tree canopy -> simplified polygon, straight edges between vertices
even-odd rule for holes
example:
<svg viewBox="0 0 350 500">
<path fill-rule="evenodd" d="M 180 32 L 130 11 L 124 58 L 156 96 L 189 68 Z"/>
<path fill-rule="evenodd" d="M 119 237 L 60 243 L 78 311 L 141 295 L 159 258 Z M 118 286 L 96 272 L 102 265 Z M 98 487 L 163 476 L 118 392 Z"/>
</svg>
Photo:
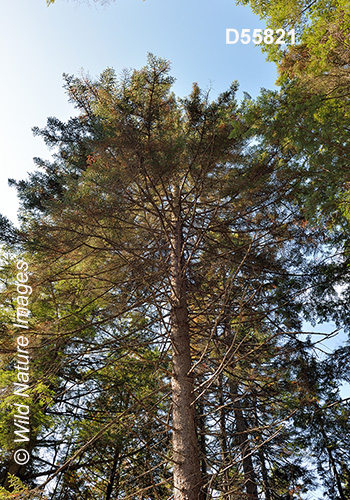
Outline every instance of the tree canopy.
<svg viewBox="0 0 350 500">
<path fill-rule="evenodd" d="M 346 378 L 346 346 L 328 360 L 318 356 L 318 342 L 300 337 L 303 316 L 321 317 L 330 298 L 339 312 L 338 324 L 345 324 L 343 303 L 332 295 L 337 280 L 325 280 L 340 265 L 332 253 L 334 239 L 326 227 L 309 224 L 299 196 L 314 179 L 314 170 L 305 167 L 295 149 L 274 127 L 264 127 L 264 119 L 270 119 L 269 101 L 257 104 L 248 99 L 239 105 L 236 100 L 237 83 L 213 100 L 195 84 L 190 96 L 180 99 L 173 94 L 169 62 L 149 55 L 147 66 L 118 76 L 109 68 L 97 79 L 66 77 L 66 90 L 79 115 L 65 123 L 50 117 L 45 129 L 34 129 L 54 151 L 52 162 L 36 159 L 38 169 L 25 181 L 11 181 L 17 188 L 21 204 L 21 229 L 8 234 L 9 245 L 15 242 L 30 264 L 33 287 L 30 333 L 34 375 L 30 390 L 35 417 L 31 439 L 33 459 L 29 467 L 16 467 L 7 433 L 0 434 L 2 461 L 0 480 L 8 495 L 38 495 L 45 484 L 51 499 L 63 499 L 168 498 L 195 500 L 207 498 L 298 499 L 318 484 L 310 469 L 319 469 L 328 498 L 348 498 L 349 461 L 342 451 L 347 445 L 349 407 L 340 397 L 339 387 Z M 14 331 L 6 319 L 14 305 L 12 298 L 14 247 L 3 255 L 2 292 L 5 306 L 2 336 L 3 373 L 0 385 L 5 394 L 1 430 L 11 428 L 12 397 L 8 390 L 13 372 L 14 353 L 5 344 Z M 317 306 L 313 303 L 313 289 L 319 292 Z"/>
</svg>

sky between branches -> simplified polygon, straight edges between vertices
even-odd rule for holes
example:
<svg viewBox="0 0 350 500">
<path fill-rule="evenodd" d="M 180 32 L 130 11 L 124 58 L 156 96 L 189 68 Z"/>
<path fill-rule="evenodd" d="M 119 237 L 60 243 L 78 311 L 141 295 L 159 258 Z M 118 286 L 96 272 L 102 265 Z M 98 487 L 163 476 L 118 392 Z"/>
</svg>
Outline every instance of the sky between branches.
<svg viewBox="0 0 350 500">
<path fill-rule="evenodd" d="M 275 65 L 265 62 L 265 55 L 253 44 L 225 45 L 225 28 L 247 29 L 264 28 L 264 23 L 246 7 L 236 6 L 233 0 L 194 0 L 190 2 L 186 0 L 118 0 L 105 6 L 93 3 L 58 0 L 48 8 L 44 0 L 17 0 L 3 5 L 0 22 L 0 38 L 2 79 L 0 83 L 1 107 L 1 127 L 0 212 L 15 222 L 18 205 L 15 190 L 7 185 L 7 178 L 24 179 L 27 172 L 34 169 L 32 158 L 38 156 L 49 157 L 49 152 L 40 138 L 34 138 L 30 129 L 34 126 L 44 127 L 47 117 L 52 116 L 65 120 L 75 112 L 62 88 L 62 73 L 78 74 L 82 69 L 94 77 L 107 67 L 114 67 L 118 74 L 125 68 L 139 68 L 145 64 L 148 51 L 172 61 L 172 75 L 177 79 L 174 89 L 178 96 L 189 95 L 193 81 L 205 89 L 212 88 L 213 97 L 227 88 L 233 80 L 239 80 L 241 97 L 244 90 L 255 97 L 261 87 L 272 88 L 276 79 Z"/>
</svg>

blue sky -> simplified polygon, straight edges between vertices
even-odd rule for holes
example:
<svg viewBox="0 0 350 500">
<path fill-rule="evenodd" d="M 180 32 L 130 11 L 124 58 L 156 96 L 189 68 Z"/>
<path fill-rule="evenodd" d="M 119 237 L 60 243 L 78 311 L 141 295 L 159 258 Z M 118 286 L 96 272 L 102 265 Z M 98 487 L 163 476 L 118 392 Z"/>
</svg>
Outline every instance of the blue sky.
<svg viewBox="0 0 350 500">
<path fill-rule="evenodd" d="M 258 95 L 260 88 L 273 88 L 277 75 L 274 64 L 267 62 L 259 47 L 252 44 L 226 45 L 226 28 L 247 29 L 264 28 L 265 24 L 246 7 L 237 6 L 233 0 L 117 0 L 106 6 L 90 1 L 58 0 L 48 8 L 44 0 L 7 0 L 0 17 L 0 60 L 2 75 L 0 82 L 0 162 L 0 213 L 7 216 L 15 223 L 18 204 L 15 189 L 9 187 L 7 181 L 9 177 L 19 180 L 25 178 L 28 172 L 34 169 L 33 157 L 50 158 L 50 152 L 40 138 L 32 136 L 32 126 L 44 127 L 49 116 L 56 116 L 64 121 L 75 113 L 64 92 L 62 74 L 66 73 L 78 75 L 83 71 L 95 77 L 107 67 L 113 67 L 119 73 L 125 68 L 139 68 L 146 63 L 147 51 L 171 61 L 173 75 L 177 79 L 173 89 L 180 97 L 190 93 L 193 81 L 205 89 L 211 88 L 213 97 L 228 88 L 232 80 L 238 80 L 240 87 L 239 98 L 245 90 L 254 97 Z M 339 337 L 326 344 L 330 347 L 339 343 Z M 329 332 L 335 328 L 329 324 L 324 327 Z"/>
<path fill-rule="evenodd" d="M 40 138 L 34 138 L 31 131 L 32 126 L 44 127 L 48 116 L 54 116 L 66 121 L 75 112 L 62 89 L 62 73 L 79 75 L 82 70 L 95 77 L 107 67 L 113 67 L 119 73 L 125 68 L 139 68 L 145 64 L 148 51 L 172 61 L 172 73 L 177 79 L 174 88 L 177 95 L 184 96 L 190 93 L 193 81 L 205 89 L 211 88 L 214 96 L 227 89 L 233 80 L 238 80 L 240 87 L 239 97 L 244 90 L 254 97 L 258 95 L 260 88 L 273 88 L 277 76 L 275 66 L 266 61 L 258 46 L 241 44 L 225 45 L 225 33 L 227 28 L 245 29 L 264 28 L 266 24 L 251 13 L 249 7 L 237 6 L 233 0 L 127 0 L 117 0 L 104 7 L 93 3 L 58 0 L 48 8 L 44 0 L 4 0 L 0 20 L 0 60 L 2 75 L 0 82 L 0 146 L 1 150 L 0 187 L 0 213 L 7 216 L 15 223 L 18 206 L 15 189 L 8 187 L 7 178 L 24 179 L 28 172 L 34 169 L 32 158 L 36 156 L 48 158 L 50 153 Z M 340 344 L 340 339 L 336 338 L 324 345 L 326 350 Z M 333 324 L 324 325 L 323 331 L 333 331 Z M 304 325 L 308 331 L 311 325 Z"/>
<path fill-rule="evenodd" d="M 18 203 L 15 190 L 8 187 L 7 178 L 24 179 L 29 171 L 34 169 L 32 158 L 36 156 L 48 158 L 50 153 L 40 138 L 34 138 L 31 131 L 32 126 L 44 127 L 48 116 L 53 116 L 65 120 L 75 112 L 62 89 L 62 73 L 78 74 L 83 70 L 94 77 L 108 66 L 114 68 L 119 73 L 125 68 L 139 68 L 145 64 L 148 51 L 172 61 L 172 75 L 177 79 L 174 89 L 177 95 L 184 96 L 190 93 L 193 81 L 205 89 L 211 88 L 213 96 L 227 89 L 233 80 L 239 80 L 241 97 L 243 90 L 254 96 L 258 94 L 261 87 L 273 88 L 276 77 L 276 70 L 274 65 L 265 61 L 265 56 L 254 43 L 229 45 L 225 43 L 226 28 L 247 29 L 264 28 L 264 22 L 252 14 L 249 7 L 237 6 L 233 0 L 117 0 L 106 6 L 92 2 L 57 0 L 54 5 L 47 7 L 45 0 L 7 0 L 2 9 L 0 24 L 0 59 L 2 74 L 0 85 L 1 106 L 0 129 L 1 166 L 0 171 L 0 212 L 15 222 Z"/>
</svg>

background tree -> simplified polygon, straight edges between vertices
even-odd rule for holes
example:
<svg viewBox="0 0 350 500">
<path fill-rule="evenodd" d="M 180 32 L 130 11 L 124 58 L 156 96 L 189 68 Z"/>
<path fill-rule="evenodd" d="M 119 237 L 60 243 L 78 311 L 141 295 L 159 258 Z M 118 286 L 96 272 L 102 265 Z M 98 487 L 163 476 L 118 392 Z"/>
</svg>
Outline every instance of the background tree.
<svg viewBox="0 0 350 500">
<path fill-rule="evenodd" d="M 301 203 L 308 217 L 316 215 L 315 220 L 322 214 L 321 222 L 341 229 L 347 233 L 349 186 L 349 84 L 349 42 L 350 12 L 348 2 L 343 0 L 287 2 L 283 0 L 275 2 L 261 2 L 257 0 L 240 2 L 249 6 L 273 29 L 284 28 L 288 30 L 295 27 L 297 34 L 297 43 L 293 45 L 266 44 L 261 46 L 278 67 L 280 90 L 274 92 L 264 91 L 258 99 L 257 121 L 263 120 L 262 129 L 264 134 L 268 134 L 268 144 L 272 140 L 279 142 L 281 147 L 294 152 L 299 158 L 306 176 L 305 181 L 300 190 Z"/>
<path fill-rule="evenodd" d="M 56 425 L 54 440 L 42 428 L 42 443 L 51 463 L 38 465 L 38 477 L 49 476 L 53 498 L 74 498 L 77 483 L 85 498 L 115 498 L 119 495 L 167 498 L 173 486 L 175 499 L 196 499 L 220 494 L 227 498 L 277 498 L 288 493 L 294 499 L 310 482 L 292 447 L 295 440 L 289 426 L 298 409 L 297 373 L 286 362 L 294 352 L 296 365 L 309 345 L 298 342 L 303 302 L 308 301 L 310 280 L 318 280 L 309 263 L 312 252 L 325 246 L 319 230 L 308 225 L 296 202 L 305 175 L 293 148 L 283 147 L 270 130 L 262 135 L 264 114 L 254 123 L 255 108 L 249 100 L 239 107 L 235 101 L 236 84 L 213 101 L 195 85 L 189 97 L 179 100 L 172 93 L 168 62 L 150 56 L 146 67 L 127 73 L 118 80 L 112 70 L 106 70 L 98 81 L 66 77 L 66 88 L 80 115 L 65 124 L 50 118 L 46 129 L 36 130 L 56 152 L 52 162 L 37 160 L 38 170 L 26 181 L 15 182 L 21 202 L 21 230 L 22 246 L 32 254 L 33 273 L 38 283 L 38 321 L 35 328 L 40 332 L 40 348 L 47 352 L 45 374 L 53 379 L 51 413 Z"/>
<path fill-rule="evenodd" d="M 339 93 L 339 97 L 348 95 L 348 78 L 349 46 L 348 42 L 350 13 L 348 2 L 344 0 L 332 0 L 326 3 L 320 0 L 310 1 L 296 1 L 288 2 L 284 0 L 262 2 L 258 0 L 245 0 L 238 2 L 246 5 L 250 5 L 253 11 L 266 21 L 268 27 L 275 29 L 283 28 L 287 30 L 295 28 L 297 35 L 296 45 L 262 44 L 262 49 L 267 52 L 269 58 L 277 63 L 282 81 L 287 77 L 292 79 L 296 78 L 315 91 L 326 90 L 330 93 Z"/>
</svg>

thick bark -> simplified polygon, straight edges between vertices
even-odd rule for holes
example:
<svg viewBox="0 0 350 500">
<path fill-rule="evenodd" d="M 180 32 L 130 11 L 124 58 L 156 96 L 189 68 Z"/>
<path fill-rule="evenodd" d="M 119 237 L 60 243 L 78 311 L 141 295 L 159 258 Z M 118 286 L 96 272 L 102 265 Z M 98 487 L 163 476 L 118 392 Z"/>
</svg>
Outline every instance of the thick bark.
<svg viewBox="0 0 350 500">
<path fill-rule="evenodd" d="M 174 215 L 171 242 L 171 329 L 172 355 L 172 377 L 171 381 L 172 391 L 173 441 L 174 481 L 174 500 L 198 500 L 201 496 L 201 490 L 202 482 L 199 457 L 199 452 L 195 421 L 194 394 L 194 380 L 193 375 L 189 373 L 191 368 L 190 340 L 185 278 L 183 270 L 182 239 L 182 230 L 180 204 L 178 204 Z"/>
</svg>

